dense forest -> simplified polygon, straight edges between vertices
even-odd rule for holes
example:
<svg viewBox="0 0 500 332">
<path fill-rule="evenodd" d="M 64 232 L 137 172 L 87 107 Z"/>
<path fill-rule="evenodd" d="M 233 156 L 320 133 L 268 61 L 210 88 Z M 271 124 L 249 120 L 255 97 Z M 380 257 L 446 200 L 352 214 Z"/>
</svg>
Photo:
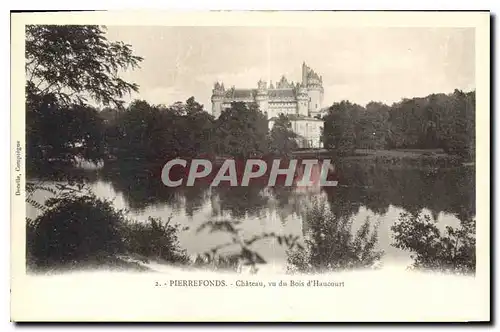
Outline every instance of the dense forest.
<svg viewBox="0 0 500 332">
<path fill-rule="evenodd" d="M 446 152 L 468 158 L 473 159 L 475 154 L 475 91 L 465 93 L 456 89 L 452 94 L 434 94 L 421 98 L 404 99 L 390 106 L 377 102 L 370 102 L 365 107 L 346 101 L 335 103 L 330 107 L 324 118 L 325 122 L 323 136 L 323 141 L 326 148 L 338 150 L 339 154 L 352 154 L 355 149 L 442 149 Z"/>
<path fill-rule="evenodd" d="M 82 159 L 94 162 L 118 160 L 122 163 L 130 162 L 153 166 L 162 165 L 166 160 L 177 157 L 188 158 L 217 155 L 244 158 L 255 156 L 259 157 L 270 154 L 282 156 L 289 155 L 297 146 L 290 122 L 286 117 L 282 116 L 277 119 L 274 127 L 269 131 L 266 117 L 254 104 L 234 103 L 216 119 L 204 110 L 202 106 L 192 96 L 184 103 L 178 102 L 168 107 L 163 105 L 152 105 L 142 100 L 136 100 L 127 107 L 122 109 L 105 108 L 100 111 L 89 106 L 79 106 L 73 105 L 66 109 L 48 107 L 45 112 L 29 114 L 28 152 L 30 156 L 31 171 L 38 174 L 49 160 L 52 168 L 58 165 L 70 165 Z"/>
</svg>

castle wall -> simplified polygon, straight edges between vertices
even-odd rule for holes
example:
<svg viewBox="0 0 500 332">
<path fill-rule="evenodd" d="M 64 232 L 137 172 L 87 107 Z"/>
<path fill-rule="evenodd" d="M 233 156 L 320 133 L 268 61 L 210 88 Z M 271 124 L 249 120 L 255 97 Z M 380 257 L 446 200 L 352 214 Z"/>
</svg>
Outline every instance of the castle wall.
<svg viewBox="0 0 500 332">
<path fill-rule="evenodd" d="M 268 116 L 270 118 L 276 116 L 277 116 L 281 113 L 286 114 L 284 115 L 291 114 L 296 114 L 297 112 L 297 102 L 270 101 L 269 103 Z"/>
</svg>

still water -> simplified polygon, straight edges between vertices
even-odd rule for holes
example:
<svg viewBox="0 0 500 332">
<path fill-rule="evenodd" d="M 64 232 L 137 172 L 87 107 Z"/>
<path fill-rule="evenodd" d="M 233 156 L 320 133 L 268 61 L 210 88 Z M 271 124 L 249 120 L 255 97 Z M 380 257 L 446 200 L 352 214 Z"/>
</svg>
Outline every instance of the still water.
<svg viewBox="0 0 500 332">
<path fill-rule="evenodd" d="M 352 219 L 352 233 L 368 218 L 373 227 L 378 226 L 378 248 L 384 251 L 381 262 L 383 267 L 405 268 L 411 264 L 410 254 L 392 246 L 393 241 L 391 227 L 398 219 L 399 213 L 406 212 L 429 214 L 441 230 L 448 226 L 457 226 L 459 220 L 475 216 L 474 167 L 436 168 L 419 168 L 402 165 L 379 165 L 365 160 L 344 162 L 336 167 L 339 184 L 335 187 L 286 187 L 282 186 L 268 187 L 263 183 L 242 187 L 210 187 L 208 183 L 190 187 L 167 188 L 163 185 L 159 176 L 141 176 L 119 172 L 92 171 L 87 173 L 87 183 L 97 196 L 112 200 L 116 208 L 128 210 L 131 218 L 144 221 L 149 217 L 159 217 L 181 225 L 183 229 L 179 235 L 180 244 L 191 256 L 208 251 L 215 246 L 232 240 L 229 234 L 219 232 L 197 231 L 200 225 L 210 220 L 225 220 L 240 221 L 241 234 L 245 239 L 268 231 L 286 235 L 298 235 L 303 239 L 307 229 L 307 221 L 304 214 L 314 201 L 325 200 L 335 216 Z M 286 268 L 287 252 L 274 239 L 257 241 L 252 247 L 268 261 L 267 269 L 281 271 Z M 47 197 L 45 192 L 37 192 L 34 197 L 40 203 Z M 28 217 L 36 217 L 37 210 L 27 204 Z"/>
</svg>

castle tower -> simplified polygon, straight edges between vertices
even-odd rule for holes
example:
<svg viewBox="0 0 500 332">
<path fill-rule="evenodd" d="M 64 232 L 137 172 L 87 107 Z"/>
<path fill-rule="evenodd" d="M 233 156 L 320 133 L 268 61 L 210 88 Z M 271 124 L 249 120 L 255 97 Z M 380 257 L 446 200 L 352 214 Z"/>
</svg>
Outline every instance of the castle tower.
<svg viewBox="0 0 500 332">
<path fill-rule="evenodd" d="M 308 91 L 305 85 L 301 84 L 301 85 L 297 87 L 297 98 L 296 96 L 297 102 L 297 109 L 298 115 L 308 116 L 308 106 L 309 98 Z"/>
<path fill-rule="evenodd" d="M 215 118 L 219 117 L 222 111 L 222 105 L 224 97 L 225 91 L 224 85 L 223 83 L 219 84 L 219 82 L 216 82 L 212 91 L 212 95 L 211 99 L 212 103 L 212 114 Z"/>
<path fill-rule="evenodd" d="M 302 84 L 306 86 L 307 84 L 307 76 L 308 68 L 304 61 L 303 63 L 302 66 Z"/>
<path fill-rule="evenodd" d="M 255 100 L 259 107 L 260 111 L 267 115 L 268 112 L 269 105 L 268 101 L 269 99 L 267 87 L 267 82 L 265 82 L 261 80 L 259 80 L 258 84 L 257 82 L 258 87 L 257 92 L 255 98 Z"/>
<path fill-rule="evenodd" d="M 322 78 L 304 63 L 303 62 L 302 71 L 302 75 L 303 83 L 306 87 L 308 91 L 309 101 L 308 108 L 309 116 L 313 116 L 319 113 L 322 107 L 324 92 Z"/>
</svg>

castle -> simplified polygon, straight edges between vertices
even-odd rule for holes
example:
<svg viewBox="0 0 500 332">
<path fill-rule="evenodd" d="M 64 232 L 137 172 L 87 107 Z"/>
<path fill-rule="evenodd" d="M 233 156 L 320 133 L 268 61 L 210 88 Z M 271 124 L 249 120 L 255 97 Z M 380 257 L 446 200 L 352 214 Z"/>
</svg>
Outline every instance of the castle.
<svg viewBox="0 0 500 332">
<path fill-rule="evenodd" d="M 274 123 L 274 121 L 279 114 L 287 115 L 291 122 L 293 131 L 299 135 L 299 146 L 304 148 L 308 147 L 317 148 L 322 146 L 320 137 L 323 121 L 318 118 L 321 114 L 324 92 L 322 78 L 303 62 L 302 67 L 302 83 L 289 82 L 283 75 L 275 87 L 271 82 L 268 88 L 267 83 L 261 80 L 257 83 L 257 89 L 237 89 L 233 86 L 232 88 L 226 90 L 223 83 L 216 82 L 212 94 L 212 114 L 217 118 L 223 110 L 230 107 L 232 102 L 256 103 L 261 111 L 268 116 L 270 130 Z"/>
</svg>

